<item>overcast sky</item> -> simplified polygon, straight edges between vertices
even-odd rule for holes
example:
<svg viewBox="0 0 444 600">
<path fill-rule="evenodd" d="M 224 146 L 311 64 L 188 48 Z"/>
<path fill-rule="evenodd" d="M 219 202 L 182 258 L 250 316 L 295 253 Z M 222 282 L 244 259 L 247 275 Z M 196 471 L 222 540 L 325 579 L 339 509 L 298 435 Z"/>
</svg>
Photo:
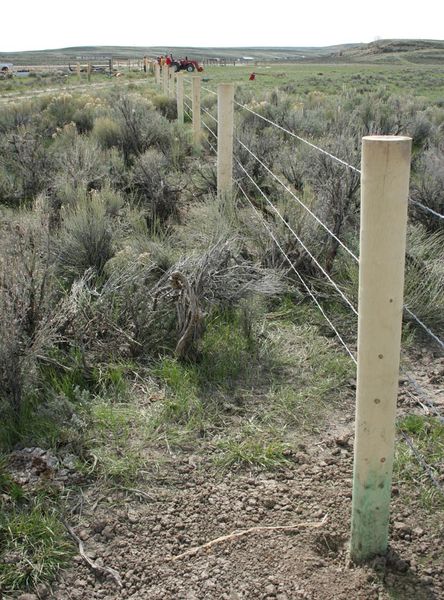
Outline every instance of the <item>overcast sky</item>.
<svg viewBox="0 0 444 600">
<path fill-rule="evenodd" d="M 98 0 L 78 0 L 74 2 L 64 2 L 60 0 L 3 0 L 1 6 L 0 52 L 94 45 L 172 46 L 323 46 L 335 44 L 372 41 L 378 38 L 413 38 L 444 39 L 444 3 L 440 0 L 425 0 L 415 3 L 397 0 L 317 0 L 272 0 L 261 5 L 259 0 L 190 1 L 178 0 L 136 2 L 131 0 L 117 2 Z"/>
</svg>

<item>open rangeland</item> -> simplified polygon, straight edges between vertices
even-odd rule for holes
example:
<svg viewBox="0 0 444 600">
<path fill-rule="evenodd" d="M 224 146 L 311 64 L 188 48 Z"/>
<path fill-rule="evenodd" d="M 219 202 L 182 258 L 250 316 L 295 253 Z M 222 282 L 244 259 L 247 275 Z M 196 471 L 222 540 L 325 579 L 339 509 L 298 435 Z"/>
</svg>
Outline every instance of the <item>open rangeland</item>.
<svg viewBox="0 0 444 600">
<path fill-rule="evenodd" d="M 255 600 L 438 599 L 444 596 L 444 355 L 444 229 L 444 67 L 413 47 L 390 62 L 362 57 L 358 65 L 352 47 L 339 58 L 304 64 L 262 62 L 237 66 L 206 66 L 202 74 L 202 133 L 193 136 L 191 78 L 185 74 L 185 124 L 178 123 L 176 98 L 165 95 L 152 74 L 137 70 L 113 78 L 62 73 L 0 81 L 0 448 L 0 597 L 7 599 Z M 403 329 L 388 553 L 357 566 L 349 557 L 356 383 L 358 277 L 361 137 L 375 134 L 412 136 Z M 217 194 L 216 141 L 218 134 L 217 83 L 235 83 L 233 194 Z"/>
</svg>

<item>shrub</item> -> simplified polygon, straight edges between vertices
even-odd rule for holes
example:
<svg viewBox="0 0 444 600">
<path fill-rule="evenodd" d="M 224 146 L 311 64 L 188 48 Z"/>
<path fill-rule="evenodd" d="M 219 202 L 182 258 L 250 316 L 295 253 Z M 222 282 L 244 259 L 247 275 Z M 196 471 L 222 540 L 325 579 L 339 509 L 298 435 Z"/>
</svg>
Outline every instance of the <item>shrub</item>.
<svg viewBox="0 0 444 600">
<path fill-rule="evenodd" d="M 66 281 L 71 282 L 75 279 L 82 276 L 87 270 L 92 269 L 97 276 L 102 276 L 106 262 L 114 255 L 112 239 L 111 221 L 107 213 L 107 205 L 99 194 L 89 195 L 85 193 L 73 207 L 67 209 L 63 219 L 63 224 L 53 250 L 57 271 Z"/>
<path fill-rule="evenodd" d="M 93 137 L 99 144 L 103 148 L 119 147 L 121 143 L 122 132 L 119 123 L 112 118 L 103 116 L 105 117 L 99 117 L 95 120 L 92 133 Z"/>
<path fill-rule="evenodd" d="M 164 96 L 154 96 L 153 103 L 156 109 L 166 118 L 170 121 L 177 119 L 177 103 L 175 99 Z"/>
<path fill-rule="evenodd" d="M 430 149 L 424 153 L 417 162 L 414 175 L 412 179 L 411 192 L 412 199 L 441 214 L 444 214 L 444 164 L 443 159 L 444 153 L 436 149 Z M 440 219 L 418 207 L 413 206 L 412 207 L 415 216 L 418 221 L 426 226 L 429 231 L 439 231 L 441 226 Z"/>
<path fill-rule="evenodd" d="M 164 222 L 171 216 L 177 213 L 178 189 L 173 187 L 170 183 L 172 177 L 168 175 L 169 167 L 169 160 L 161 153 L 155 149 L 150 149 L 136 159 L 130 177 L 130 186 L 139 200 L 141 206 L 145 208 L 147 213 L 148 222 L 152 224 L 157 221 Z"/>
<path fill-rule="evenodd" d="M 126 161 L 128 162 L 135 156 L 142 154 L 149 148 L 154 147 L 161 151 L 167 156 L 171 143 L 171 131 L 167 120 L 156 112 L 147 101 L 131 96 L 122 96 L 115 104 L 114 108 L 116 116 L 122 132 L 122 146 Z"/>
<path fill-rule="evenodd" d="M 19 421 L 25 397 L 36 377 L 36 364 L 46 353 L 51 346 L 54 338 L 56 317 L 52 313 L 55 300 L 54 283 L 49 257 L 49 239 L 46 227 L 37 220 L 33 220 L 28 213 L 21 213 L 16 220 L 7 220 L 3 227 L 0 260 L 0 337 L 2 341 L 0 348 L 0 410 L 6 423 L 10 418 L 15 424 Z"/>
<path fill-rule="evenodd" d="M 0 165 L 8 174 L 8 178 L 13 181 L 15 192 L 14 196 L 19 200 L 31 200 L 48 185 L 53 166 L 52 159 L 45 146 L 45 140 L 32 127 L 22 126 L 5 137 L 0 146 Z"/>
<path fill-rule="evenodd" d="M 86 188 L 99 187 L 106 178 L 107 172 L 106 156 L 102 152 L 95 141 L 83 136 L 78 135 L 76 131 L 71 128 L 67 128 L 58 138 L 53 148 L 53 153 L 55 157 L 55 161 L 59 171 L 56 180 L 58 186 L 67 185 L 72 188 Z"/>
</svg>

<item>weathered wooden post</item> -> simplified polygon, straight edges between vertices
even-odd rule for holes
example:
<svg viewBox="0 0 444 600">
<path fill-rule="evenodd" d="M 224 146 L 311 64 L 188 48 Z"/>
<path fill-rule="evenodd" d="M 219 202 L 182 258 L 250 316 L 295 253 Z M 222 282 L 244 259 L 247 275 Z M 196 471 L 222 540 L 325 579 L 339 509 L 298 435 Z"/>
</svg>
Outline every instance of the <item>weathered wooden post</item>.
<svg viewBox="0 0 444 600">
<path fill-rule="evenodd" d="M 357 399 L 355 435 L 351 545 L 350 552 L 352 560 L 360 562 L 387 551 L 392 473 L 395 436 L 395 418 L 398 387 L 402 315 L 408 196 L 411 153 L 411 138 L 391 136 L 369 136 L 363 138 L 362 152 L 361 213 L 358 340 Z"/>
<path fill-rule="evenodd" d="M 234 84 L 218 84 L 218 133 L 217 156 L 217 191 L 219 198 L 228 195 L 232 192 L 233 152 L 233 135 L 234 113 Z"/>
<path fill-rule="evenodd" d="M 176 73 L 177 91 L 177 119 L 179 124 L 184 125 L 184 83 L 183 79 L 184 73 L 180 71 Z"/>
<path fill-rule="evenodd" d="M 160 66 L 157 60 L 154 66 L 155 70 L 155 76 L 156 86 L 157 84 L 160 88 L 161 86 L 161 79 Z"/>
<path fill-rule="evenodd" d="M 163 81 L 163 94 L 168 97 L 169 81 L 169 66 L 165 64 L 164 64 L 162 69 Z"/>
<path fill-rule="evenodd" d="M 77 62 L 76 67 L 77 76 L 79 84 L 81 81 L 81 75 L 80 64 L 81 63 Z"/>
<path fill-rule="evenodd" d="M 169 88 L 168 93 L 169 91 L 169 97 L 174 98 L 175 94 L 175 83 L 176 73 L 170 67 L 169 72 L 170 77 L 169 80 Z"/>
<path fill-rule="evenodd" d="M 91 82 L 91 77 L 92 67 L 91 62 L 88 62 L 87 67 L 87 78 L 88 82 Z"/>
<path fill-rule="evenodd" d="M 194 144 L 196 148 L 200 148 L 201 142 L 201 77 L 197 75 L 192 76 L 192 113 L 193 135 Z"/>
</svg>

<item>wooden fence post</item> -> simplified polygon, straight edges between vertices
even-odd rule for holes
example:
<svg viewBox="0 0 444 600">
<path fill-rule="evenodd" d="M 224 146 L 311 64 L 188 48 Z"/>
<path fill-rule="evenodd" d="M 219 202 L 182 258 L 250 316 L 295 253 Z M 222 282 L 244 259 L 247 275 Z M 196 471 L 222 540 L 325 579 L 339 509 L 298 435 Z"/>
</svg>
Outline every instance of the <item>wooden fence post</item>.
<svg viewBox="0 0 444 600">
<path fill-rule="evenodd" d="M 169 88 L 168 93 L 169 91 L 169 97 L 174 98 L 175 94 L 175 83 L 176 73 L 170 67 L 169 72 Z"/>
<path fill-rule="evenodd" d="M 218 133 L 217 156 L 217 192 L 219 197 L 227 195 L 232 192 L 233 153 L 233 135 L 234 113 L 234 84 L 218 84 Z"/>
<path fill-rule="evenodd" d="M 76 67 L 77 76 L 79 84 L 81 81 L 81 77 L 80 64 L 81 63 L 77 62 Z"/>
<path fill-rule="evenodd" d="M 169 69 L 168 65 L 164 64 L 162 69 L 163 83 L 163 94 L 168 97 L 169 81 Z"/>
<path fill-rule="evenodd" d="M 355 435 L 352 515 L 350 556 L 357 563 L 387 551 L 393 458 L 394 454 L 396 405 L 398 389 L 402 315 L 408 196 L 411 153 L 411 138 L 391 136 L 369 136 L 362 139 L 361 220 L 358 338 L 357 399 Z"/>
<path fill-rule="evenodd" d="M 184 73 L 180 71 L 176 73 L 177 89 L 177 119 L 179 124 L 184 125 L 184 83 L 183 79 Z"/>
<path fill-rule="evenodd" d="M 87 76 L 88 82 L 91 82 L 91 77 L 92 67 L 91 62 L 88 62 L 87 67 Z"/>
<path fill-rule="evenodd" d="M 155 72 L 155 76 L 156 86 L 157 84 L 160 88 L 161 86 L 161 79 L 160 66 L 158 62 L 156 61 L 154 66 Z"/>
<path fill-rule="evenodd" d="M 195 75 L 191 77 L 192 83 L 192 113 L 193 135 L 194 144 L 196 148 L 200 148 L 201 142 L 201 76 Z"/>
</svg>

